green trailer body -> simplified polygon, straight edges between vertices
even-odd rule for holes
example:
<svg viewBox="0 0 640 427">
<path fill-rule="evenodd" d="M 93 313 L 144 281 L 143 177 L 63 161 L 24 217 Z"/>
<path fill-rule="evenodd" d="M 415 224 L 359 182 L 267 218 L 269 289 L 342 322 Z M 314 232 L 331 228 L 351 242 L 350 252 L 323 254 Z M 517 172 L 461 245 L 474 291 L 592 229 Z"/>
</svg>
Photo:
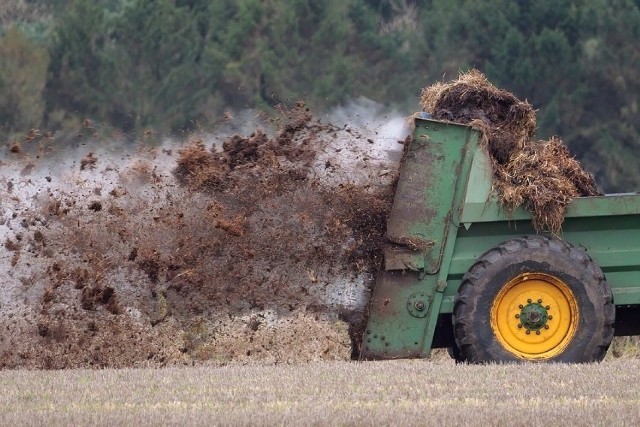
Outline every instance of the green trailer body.
<svg viewBox="0 0 640 427">
<path fill-rule="evenodd" d="M 492 170 L 486 149 L 480 144 L 479 133 L 466 125 L 416 118 L 413 138 L 405 149 L 393 206 L 387 224 L 387 245 L 384 255 L 384 265 L 372 292 L 367 322 L 360 351 L 362 359 L 427 358 L 432 348 L 447 347 L 459 351 L 469 336 L 458 337 L 451 318 L 463 278 L 485 253 L 512 239 L 528 235 L 536 245 L 540 235 L 532 226 L 530 213 L 522 209 L 507 211 L 491 192 Z M 560 236 L 550 236 L 542 243 L 562 240 L 572 246 L 564 252 L 584 251 L 593 262 L 584 269 L 594 270 L 593 263 L 601 270 L 612 293 L 616 317 L 614 329 L 616 335 L 634 335 L 640 333 L 640 241 L 640 194 L 616 194 L 574 199 L 568 209 Z M 526 345 L 531 332 L 541 340 L 550 328 L 555 331 L 553 321 L 547 319 L 554 310 L 544 303 L 537 304 L 535 298 L 517 306 L 514 319 L 506 321 L 508 328 L 513 321 L 513 337 L 507 336 L 506 341 Z M 457 315 L 464 318 L 469 311 L 480 332 L 490 322 L 497 331 L 496 320 L 474 314 L 477 308 L 464 307 Z M 571 347 L 572 336 L 563 338 L 558 336 L 557 341 L 565 342 L 545 358 L 532 355 L 531 359 L 564 360 L 558 355 Z M 579 307 L 580 298 L 576 296 L 575 311 L 583 314 L 579 322 L 588 322 L 589 309 Z M 581 340 L 580 326 L 563 326 L 558 334 L 576 334 Z M 490 342 L 470 343 L 476 346 L 495 346 L 501 351 L 495 340 L 483 337 Z M 483 308 L 483 313 L 500 313 L 498 308 Z M 513 354 L 514 359 L 530 359 L 526 354 Z M 567 291 L 567 296 L 582 292 L 573 286 L 573 291 Z M 534 320 L 526 322 L 519 320 L 520 315 Z M 516 335 L 525 330 L 521 343 Z M 605 303 L 610 299 L 603 290 Z M 576 277 L 582 274 L 578 265 Z M 535 323 L 541 315 L 543 322 Z M 572 322 L 566 315 L 563 321 Z"/>
</svg>

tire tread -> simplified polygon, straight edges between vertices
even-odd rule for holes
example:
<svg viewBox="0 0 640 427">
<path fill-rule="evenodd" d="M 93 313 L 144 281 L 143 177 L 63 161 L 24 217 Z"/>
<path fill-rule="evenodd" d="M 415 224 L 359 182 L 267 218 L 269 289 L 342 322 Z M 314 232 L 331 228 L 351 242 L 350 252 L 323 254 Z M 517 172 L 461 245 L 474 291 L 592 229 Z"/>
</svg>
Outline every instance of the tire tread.
<svg viewBox="0 0 640 427">
<path fill-rule="evenodd" d="M 475 306 L 474 301 L 478 296 L 476 290 L 477 282 L 481 280 L 489 268 L 503 257 L 517 252 L 523 249 L 538 249 L 548 251 L 552 253 L 562 253 L 587 270 L 589 275 L 597 280 L 597 286 L 602 295 L 603 305 L 600 310 L 604 317 L 604 327 L 600 344 L 594 347 L 592 354 L 586 354 L 584 358 L 588 361 L 602 361 L 609 347 L 614 333 L 615 311 L 612 292 L 602 271 L 587 253 L 560 239 L 536 235 L 531 235 L 512 239 L 502 243 L 478 258 L 464 276 L 455 299 L 452 317 L 455 343 L 460 350 L 461 360 L 473 363 L 486 361 L 473 326 Z"/>
</svg>

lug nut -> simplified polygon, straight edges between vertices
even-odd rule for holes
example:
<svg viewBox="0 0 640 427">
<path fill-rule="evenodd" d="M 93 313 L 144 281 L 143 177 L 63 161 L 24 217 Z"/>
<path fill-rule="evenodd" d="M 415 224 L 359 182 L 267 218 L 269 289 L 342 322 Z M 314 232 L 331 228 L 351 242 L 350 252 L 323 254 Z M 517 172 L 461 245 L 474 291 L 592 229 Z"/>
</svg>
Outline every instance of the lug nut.
<svg viewBox="0 0 640 427">
<path fill-rule="evenodd" d="M 548 317 L 548 320 L 552 320 L 553 318 L 552 314 L 551 316 L 550 314 Z"/>
<path fill-rule="evenodd" d="M 518 328 L 522 328 L 522 324 L 518 324 L 517 326 Z"/>
<path fill-rule="evenodd" d="M 520 309 L 523 309 L 524 307 L 521 303 L 519 306 Z"/>
<path fill-rule="evenodd" d="M 544 309 L 549 310 L 550 308 L 550 306 L 548 305 L 544 307 L 546 308 Z"/>
<path fill-rule="evenodd" d="M 544 327 L 545 329 L 549 329 L 549 325 L 545 325 Z"/>
<path fill-rule="evenodd" d="M 538 299 L 537 301 L 539 304 L 542 303 L 542 299 Z"/>
<path fill-rule="evenodd" d="M 530 334 L 531 332 L 532 331 L 528 330 L 527 329 L 526 334 Z"/>
<path fill-rule="evenodd" d="M 528 303 L 532 303 L 532 299 L 528 299 L 527 301 Z"/>
<path fill-rule="evenodd" d="M 515 318 L 517 319 L 521 316 L 519 314 L 515 314 Z"/>
<path fill-rule="evenodd" d="M 536 330 L 536 335 L 540 335 L 541 333 L 539 329 L 537 332 Z"/>
</svg>

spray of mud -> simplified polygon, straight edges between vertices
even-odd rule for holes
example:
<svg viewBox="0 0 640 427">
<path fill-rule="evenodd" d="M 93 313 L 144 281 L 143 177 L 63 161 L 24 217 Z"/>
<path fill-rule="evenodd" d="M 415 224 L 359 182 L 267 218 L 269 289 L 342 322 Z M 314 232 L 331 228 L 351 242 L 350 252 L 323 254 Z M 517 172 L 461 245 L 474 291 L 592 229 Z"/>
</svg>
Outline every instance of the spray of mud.
<svg viewBox="0 0 640 427">
<path fill-rule="evenodd" d="M 375 271 L 379 265 L 386 215 L 389 210 L 404 137 L 408 134 L 404 119 L 383 117 L 375 104 L 362 100 L 318 120 L 301 104 L 291 111 L 283 111 L 280 123 L 256 125 L 243 119 L 231 119 L 229 127 L 213 134 L 193 135 L 183 142 L 147 143 L 144 136 L 134 143 L 118 142 L 100 135 L 88 121 L 74 146 L 56 147 L 56 141 L 35 131 L 9 144 L 0 166 L 0 238 L 2 242 L 0 292 L 0 367 L 52 368 L 155 366 L 177 364 L 243 362 L 281 363 L 328 359 L 347 359 L 357 352 L 358 331 L 364 318 Z"/>
</svg>

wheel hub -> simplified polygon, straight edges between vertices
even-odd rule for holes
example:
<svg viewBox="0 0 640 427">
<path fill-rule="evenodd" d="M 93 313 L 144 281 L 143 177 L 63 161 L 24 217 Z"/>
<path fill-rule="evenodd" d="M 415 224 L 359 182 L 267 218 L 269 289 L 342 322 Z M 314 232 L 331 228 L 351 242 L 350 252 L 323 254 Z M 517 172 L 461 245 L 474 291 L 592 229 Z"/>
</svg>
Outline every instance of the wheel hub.
<svg viewBox="0 0 640 427">
<path fill-rule="evenodd" d="M 538 302 L 534 303 L 529 303 L 522 307 L 520 314 L 515 318 L 519 318 L 522 325 L 527 331 L 539 331 L 547 324 L 548 318 L 548 313 L 544 306 L 541 303 Z"/>
</svg>

